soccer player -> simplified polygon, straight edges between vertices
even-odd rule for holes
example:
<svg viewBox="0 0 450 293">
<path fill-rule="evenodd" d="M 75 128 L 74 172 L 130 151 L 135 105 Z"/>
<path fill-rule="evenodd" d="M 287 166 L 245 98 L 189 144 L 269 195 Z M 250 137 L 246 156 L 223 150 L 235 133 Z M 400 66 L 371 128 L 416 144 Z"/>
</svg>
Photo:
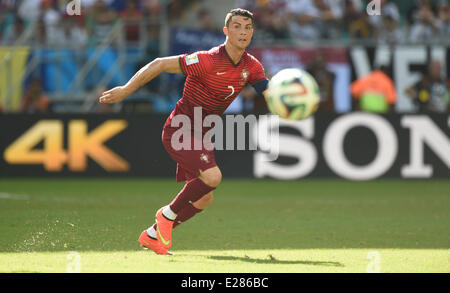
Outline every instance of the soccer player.
<svg viewBox="0 0 450 293">
<path fill-rule="evenodd" d="M 174 148 L 171 143 L 172 135 L 180 128 L 170 125 L 175 116 L 181 114 L 187 115 L 193 121 L 194 107 L 201 107 L 203 118 L 209 114 L 221 115 L 232 102 L 246 84 L 250 83 L 261 96 L 267 88 L 268 82 L 261 64 L 256 58 L 246 52 L 246 48 L 250 44 L 254 30 L 252 13 L 246 10 L 238 8 L 230 11 L 226 16 L 223 31 L 226 36 L 225 43 L 209 50 L 176 56 L 157 58 L 138 71 L 129 81 L 126 85 L 117 87 L 103 93 L 99 99 L 100 103 L 115 103 L 121 101 L 142 86 L 156 77 L 163 72 L 183 74 L 187 76 L 182 97 L 177 103 L 175 108 L 166 121 L 162 133 L 162 142 L 168 153 L 177 163 L 176 181 L 186 181 L 186 184 L 170 204 L 159 209 L 156 214 L 156 223 L 148 229 L 142 232 L 138 240 L 142 246 L 149 248 L 158 254 L 170 254 L 169 249 L 172 244 L 172 230 L 178 225 L 186 221 L 209 206 L 213 199 L 213 192 L 221 182 L 222 176 L 220 169 L 216 164 L 213 150 L 202 144 L 201 149 L 193 149 L 189 150 Z M 191 142 L 197 138 L 192 130 Z M 202 129 L 202 138 L 206 130 Z"/>
</svg>

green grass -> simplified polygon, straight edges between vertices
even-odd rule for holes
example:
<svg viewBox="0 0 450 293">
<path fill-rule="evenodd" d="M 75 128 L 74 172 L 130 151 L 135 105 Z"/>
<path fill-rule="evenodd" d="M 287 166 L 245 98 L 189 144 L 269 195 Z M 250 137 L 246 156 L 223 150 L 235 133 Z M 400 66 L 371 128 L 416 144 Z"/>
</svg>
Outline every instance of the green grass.
<svg viewBox="0 0 450 293">
<path fill-rule="evenodd" d="M 364 272 L 374 263 L 367 257 L 370 252 L 378 252 L 381 272 L 450 272 L 450 180 L 410 181 L 391 180 L 364 182 L 352 182 L 337 180 L 305 180 L 284 182 L 268 180 L 225 180 L 215 192 L 215 200 L 210 208 L 174 230 L 172 251 L 177 254 L 173 256 L 159 256 L 140 248 L 136 240 L 141 231 L 153 223 L 155 210 L 168 203 L 182 186 L 170 180 L 92 179 L 26 179 L 2 179 L 0 185 L 0 272 L 65 272 L 73 263 L 69 257 L 70 251 L 75 251 L 80 255 L 82 272 Z"/>
</svg>

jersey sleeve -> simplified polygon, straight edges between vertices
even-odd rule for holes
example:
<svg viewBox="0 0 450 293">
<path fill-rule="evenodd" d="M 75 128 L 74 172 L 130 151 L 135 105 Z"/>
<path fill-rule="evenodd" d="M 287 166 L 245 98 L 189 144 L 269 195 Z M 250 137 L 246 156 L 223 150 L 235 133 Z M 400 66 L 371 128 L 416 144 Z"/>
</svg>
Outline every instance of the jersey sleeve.
<svg viewBox="0 0 450 293">
<path fill-rule="evenodd" d="M 190 76 L 196 76 L 200 77 L 213 70 L 213 65 L 211 56 L 205 51 L 199 51 L 201 52 L 196 52 L 192 54 L 186 54 L 180 55 L 179 61 L 181 69 L 184 75 Z"/>
<path fill-rule="evenodd" d="M 267 80 L 264 69 L 262 65 L 257 59 L 253 59 L 254 61 L 252 67 L 252 71 L 251 69 L 250 76 L 248 82 L 249 83 L 252 85 L 253 85 L 258 82 L 263 80 Z"/>
</svg>

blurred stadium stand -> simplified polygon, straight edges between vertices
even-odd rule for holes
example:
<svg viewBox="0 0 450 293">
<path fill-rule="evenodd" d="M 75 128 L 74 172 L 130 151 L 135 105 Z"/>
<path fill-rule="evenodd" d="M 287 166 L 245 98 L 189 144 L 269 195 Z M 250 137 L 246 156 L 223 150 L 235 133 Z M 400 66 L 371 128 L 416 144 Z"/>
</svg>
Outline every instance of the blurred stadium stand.
<svg viewBox="0 0 450 293">
<path fill-rule="evenodd" d="M 123 84 L 142 66 L 156 57 L 208 49 L 225 41 L 222 31 L 224 15 L 232 8 L 239 7 L 251 10 L 255 16 L 255 33 L 250 51 L 260 58 L 269 76 L 283 64 L 302 67 L 312 70 L 321 87 L 323 101 L 321 111 L 346 112 L 352 110 L 349 86 L 352 81 L 381 65 L 386 65 L 396 86 L 398 101 L 395 110 L 399 112 L 409 112 L 426 109 L 422 105 L 434 96 L 441 100 L 439 107 L 429 107 L 430 111 L 449 112 L 449 81 L 446 75 L 450 32 L 450 9 L 446 0 L 379 0 L 382 15 L 369 16 L 365 9 L 371 1 L 357 0 L 240 0 L 232 1 L 210 0 L 82 0 L 81 15 L 67 15 L 68 0 L 0 0 L 0 112 L 98 112 L 135 111 L 169 113 L 180 96 L 184 80 L 183 76 L 164 74 L 144 87 L 123 103 L 112 106 L 99 105 L 96 98 L 101 90 Z M 246 89 L 231 107 L 230 112 L 249 111 L 266 107 L 256 100 L 252 89 Z M 417 54 L 416 60 L 422 60 L 408 80 L 403 73 L 396 64 L 403 61 L 397 55 L 408 55 L 403 53 Z M 440 60 L 441 76 L 436 79 L 427 78 L 427 65 L 432 59 Z M 370 60 L 365 64 L 360 60 L 365 53 Z"/>
</svg>

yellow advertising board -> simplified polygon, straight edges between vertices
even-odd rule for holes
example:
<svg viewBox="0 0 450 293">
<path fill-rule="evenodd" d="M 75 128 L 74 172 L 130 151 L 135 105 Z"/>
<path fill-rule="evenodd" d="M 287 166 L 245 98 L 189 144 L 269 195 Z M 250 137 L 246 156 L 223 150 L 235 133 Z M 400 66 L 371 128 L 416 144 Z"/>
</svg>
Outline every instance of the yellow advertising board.
<svg viewBox="0 0 450 293">
<path fill-rule="evenodd" d="M 19 111 L 22 98 L 22 84 L 26 68 L 27 59 L 30 51 L 29 47 L 0 47 L 0 108 L 7 109 L 11 111 Z"/>
</svg>

